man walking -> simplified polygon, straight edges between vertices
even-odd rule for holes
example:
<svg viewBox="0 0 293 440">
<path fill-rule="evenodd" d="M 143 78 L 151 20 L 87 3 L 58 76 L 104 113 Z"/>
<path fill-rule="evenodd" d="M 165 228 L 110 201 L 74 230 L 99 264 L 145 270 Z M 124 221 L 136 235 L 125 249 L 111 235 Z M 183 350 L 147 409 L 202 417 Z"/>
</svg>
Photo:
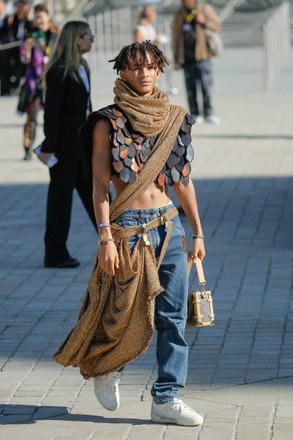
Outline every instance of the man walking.
<svg viewBox="0 0 293 440">
<path fill-rule="evenodd" d="M 169 197 L 168 185 L 172 185 L 189 221 L 193 233 L 192 255 L 201 259 L 205 256 L 204 238 L 198 211 L 194 185 L 189 177 L 193 155 L 190 131 L 194 120 L 182 107 L 171 105 L 167 96 L 156 87 L 156 82 L 167 63 L 166 58 L 156 45 L 146 41 L 125 46 L 114 60 L 114 67 L 120 75 L 114 85 L 114 104 L 91 114 L 82 128 L 85 175 L 93 181 L 93 199 L 99 235 L 99 246 L 97 259 L 82 306 L 78 322 L 53 358 L 61 364 L 78 366 L 85 379 L 94 378 L 95 394 L 102 406 L 111 411 L 116 410 L 120 403 L 118 383 L 122 367 L 145 351 L 151 340 L 155 324 L 157 332 L 157 352 L 158 376 L 151 389 L 152 398 L 151 421 L 159 423 L 173 423 L 185 426 L 195 426 L 202 423 L 203 418 L 180 399 L 180 389 L 185 386 L 188 362 L 188 345 L 184 337 L 187 308 L 188 282 L 185 236 L 177 211 Z M 117 196 L 113 202 L 109 204 L 109 185 L 111 179 Z"/>
</svg>

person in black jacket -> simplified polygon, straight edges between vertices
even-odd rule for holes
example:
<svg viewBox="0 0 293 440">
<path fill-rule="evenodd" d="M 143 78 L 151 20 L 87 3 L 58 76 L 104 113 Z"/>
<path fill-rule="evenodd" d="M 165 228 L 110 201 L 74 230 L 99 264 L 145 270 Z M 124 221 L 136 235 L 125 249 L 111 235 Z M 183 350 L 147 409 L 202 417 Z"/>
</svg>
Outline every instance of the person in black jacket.
<svg viewBox="0 0 293 440">
<path fill-rule="evenodd" d="M 94 37 L 88 24 L 81 21 L 72 21 L 65 24 L 58 39 L 57 44 L 49 62 L 45 77 L 46 89 L 44 115 L 44 129 L 45 139 L 42 143 L 39 158 L 46 165 L 54 154 L 58 160 L 57 164 L 50 168 L 50 182 L 48 192 L 45 243 L 45 256 L 44 263 L 45 267 L 64 268 L 73 268 L 79 266 L 79 261 L 75 258 L 71 257 L 67 249 L 66 243 L 69 232 L 73 190 L 76 189 L 93 223 L 96 227 L 92 198 L 92 185 L 82 177 L 81 159 L 78 138 L 78 130 L 91 110 L 90 91 L 90 74 L 88 65 L 82 55 L 90 50 Z"/>
<path fill-rule="evenodd" d="M 6 22 L 7 43 L 11 43 L 12 47 L 8 50 L 9 66 L 8 70 L 9 78 L 9 93 L 16 91 L 19 86 L 21 78 L 24 74 L 24 67 L 21 62 L 19 46 L 21 41 L 23 40 L 26 34 L 31 32 L 32 28 L 32 23 L 29 19 L 30 7 L 30 0 L 17 0 L 16 5 L 16 12 L 13 14 L 8 16 Z"/>
<path fill-rule="evenodd" d="M 9 43 L 9 38 L 7 32 L 7 21 L 8 17 L 6 13 L 6 3 L 4 0 L 0 0 L 0 96 L 5 95 L 10 95 L 10 72 L 9 65 L 10 67 L 9 51 L 5 45 L 5 44 Z"/>
</svg>

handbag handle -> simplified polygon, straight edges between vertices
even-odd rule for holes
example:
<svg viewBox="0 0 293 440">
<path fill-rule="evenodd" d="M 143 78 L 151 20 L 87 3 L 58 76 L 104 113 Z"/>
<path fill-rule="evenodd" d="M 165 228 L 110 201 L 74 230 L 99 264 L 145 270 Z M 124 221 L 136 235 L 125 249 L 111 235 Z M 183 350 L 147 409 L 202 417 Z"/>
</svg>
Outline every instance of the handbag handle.
<svg viewBox="0 0 293 440">
<path fill-rule="evenodd" d="M 190 272 L 192 267 L 192 263 L 194 262 L 196 267 L 199 284 L 204 285 L 206 284 L 202 263 L 200 259 L 201 258 L 196 257 L 194 260 L 191 256 L 191 252 L 189 252 L 188 255 L 188 275 L 190 275 Z"/>
</svg>

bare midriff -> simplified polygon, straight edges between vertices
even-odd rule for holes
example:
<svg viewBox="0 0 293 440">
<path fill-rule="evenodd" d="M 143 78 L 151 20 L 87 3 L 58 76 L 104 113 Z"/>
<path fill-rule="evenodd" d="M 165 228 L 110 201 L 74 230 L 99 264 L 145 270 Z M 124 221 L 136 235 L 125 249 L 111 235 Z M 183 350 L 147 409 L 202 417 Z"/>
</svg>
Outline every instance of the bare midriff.
<svg viewBox="0 0 293 440">
<path fill-rule="evenodd" d="M 163 188 L 153 182 L 144 193 L 134 202 L 130 208 L 135 209 L 144 209 L 159 208 L 166 205 L 170 202 L 170 199 L 168 190 L 168 186 L 165 184 Z M 115 191 L 116 195 L 120 193 L 124 188 L 127 184 L 122 181 L 116 176 L 111 177 Z"/>
</svg>

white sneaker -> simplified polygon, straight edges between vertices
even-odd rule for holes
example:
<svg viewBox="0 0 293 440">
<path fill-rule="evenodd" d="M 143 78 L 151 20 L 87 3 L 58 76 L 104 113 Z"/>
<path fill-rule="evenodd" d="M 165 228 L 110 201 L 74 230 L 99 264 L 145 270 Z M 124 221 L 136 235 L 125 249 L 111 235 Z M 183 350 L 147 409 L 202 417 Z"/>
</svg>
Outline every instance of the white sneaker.
<svg viewBox="0 0 293 440">
<path fill-rule="evenodd" d="M 212 114 L 207 116 L 206 115 L 205 120 L 206 122 L 211 123 L 216 125 L 220 125 L 221 124 L 221 120 L 215 115 Z"/>
<path fill-rule="evenodd" d="M 104 408 L 110 411 L 114 411 L 119 408 L 120 402 L 120 398 L 119 389 L 118 385 L 120 381 L 120 377 L 121 373 L 116 371 L 116 372 L 109 373 L 105 375 L 99 376 L 94 377 L 93 382 L 94 380 L 94 391 L 97 399 Z"/>
<path fill-rule="evenodd" d="M 199 425 L 203 423 L 203 417 L 197 413 L 190 407 L 180 400 L 178 399 L 173 399 L 172 401 L 162 404 L 156 404 L 153 399 L 151 411 L 151 421 L 159 423 L 172 423 L 183 426 L 195 426 Z"/>
<path fill-rule="evenodd" d="M 190 115 L 194 118 L 197 125 L 201 125 L 203 122 L 203 117 L 201 115 L 197 115 L 194 114 Z"/>
</svg>

